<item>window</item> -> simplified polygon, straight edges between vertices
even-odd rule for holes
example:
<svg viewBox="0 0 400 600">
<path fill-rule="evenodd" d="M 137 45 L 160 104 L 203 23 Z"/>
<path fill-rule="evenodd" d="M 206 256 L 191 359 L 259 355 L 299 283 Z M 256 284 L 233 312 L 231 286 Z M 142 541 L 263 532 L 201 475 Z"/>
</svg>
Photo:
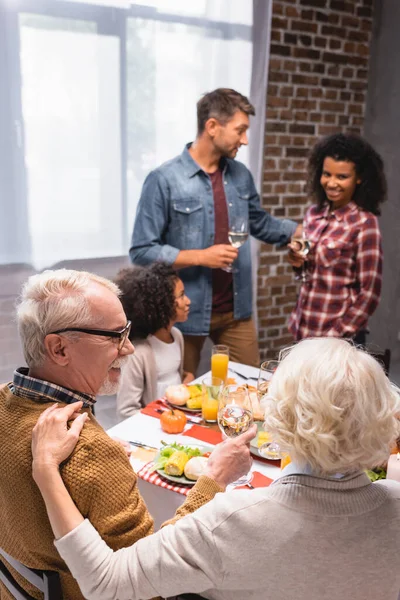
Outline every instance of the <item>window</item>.
<svg viewBox="0 0 400 600">
<path fill-rule="evenodd" d="M 5 134 L 0 142 L 0 209 L 7 229 L 0 243 L 0 264 L 27 262 L 39 270 L 63 260 L 123 255 L 127 254 L 134 216 L 143 180 L 150 170 L 182 151 L 184 144 L 196 137 L 196 102 L 202 93 L 221 86 L 233 87 L 248 95 L 250 91 L 252 56 L 252 3 L 239 0 L 146 0 L 132 3 L 128 10 L 109 6 L 113 1 L 83 3 L 61 0 L 14 0 L 2 8 L 5 18 L 0 20 L 0 78 L 6 82 L 0 101 L 0 118 Z M 242 149 L 239 159 L 247 162 L 247 149 Z"/>
</svg>

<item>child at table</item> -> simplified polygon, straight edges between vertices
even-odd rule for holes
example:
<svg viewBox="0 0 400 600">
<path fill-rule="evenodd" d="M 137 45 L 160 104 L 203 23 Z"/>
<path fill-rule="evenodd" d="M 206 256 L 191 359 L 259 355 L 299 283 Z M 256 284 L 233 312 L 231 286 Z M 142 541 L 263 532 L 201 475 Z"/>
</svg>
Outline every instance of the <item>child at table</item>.
<svg viewBox="0 0 400 600">
<path fill-rule="evenodd" d="M 117 397 L 117 415 L 122 419 L 133 415 L 150 402 L 163 396 L 167 387 L 174 384 L 188 383 L 194 379 L 192 373 L 183 373 L 183 335 L 174 325 L 187 320 L 189 312 L 190 300 L 185 294 L 184 285 L 175 271 L 166 263 L 158 262 L 146 267 L 137 266 L 121 270 L 117 276 L 116 282 L 122 292 L 121 301 L 127 317 L 132 323 L 130 338 L 135 348 L 134 354 L 129 356 L 123 367 L 120 387 Z"/>
</svg>

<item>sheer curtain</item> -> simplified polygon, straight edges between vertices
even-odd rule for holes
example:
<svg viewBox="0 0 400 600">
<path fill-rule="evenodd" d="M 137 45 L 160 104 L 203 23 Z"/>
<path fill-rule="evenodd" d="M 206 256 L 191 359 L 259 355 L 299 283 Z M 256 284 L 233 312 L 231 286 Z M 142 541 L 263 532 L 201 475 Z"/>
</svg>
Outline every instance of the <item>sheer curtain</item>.
<svg viewBox="0 0 400 600">
<path fill-rule="evenodd" d="M 72 0 L 14 0 L 7 16 L 12 22 L 5 40 L 15 60 L 6 66 L 5 74 L 10 78 L 10 99 L 20 107 L 12 106 L 7 122 L 14 145 L 14 155 L 3 152 L 12 167 L 7 175 L 15 180 L 18 198 L 7 192 L 14 186 L 0 184 L 0 207 L 8 224 L 19 223 L 21 244 L 0 245 L 0 264 L 24 261 L 39 270 L 63 261 L 127 255 L 134 216 L 143 180 L 150 170 L 181 152 L 185 143 L 194 139 L 196 132 L 196 103 L 201 94 L 218 87 L 232 87 L 250 97 L 256 105 L 257 116 L 251 120 L 250 149 L 242 148 L 237 158 L 250 167 L 259 188 L 262 158 L 268 39 L 271 0 L 226 0 L 143 0 L 131 3 L 128 10 L 119 7 L 130 4 L 120 0 L 92 0 L 78 3 Z"/>
</svg>

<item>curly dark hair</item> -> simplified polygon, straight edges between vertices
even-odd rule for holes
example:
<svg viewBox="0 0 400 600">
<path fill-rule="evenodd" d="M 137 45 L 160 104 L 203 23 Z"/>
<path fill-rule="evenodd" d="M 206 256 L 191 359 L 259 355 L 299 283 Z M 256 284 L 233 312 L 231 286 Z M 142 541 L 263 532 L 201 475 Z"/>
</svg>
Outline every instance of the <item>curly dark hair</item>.
<svg viewBox="0 0 400 600">
<path fill-rule="evenodd" d="M 355 134 L 349 133 L 335 133 L 319 141 L 312 150 L 309 159 L 308 170 L 307 191 L 316 203 L 321 207 L 327 204 L 326 194 L 320 183 L 324 160 L 327 156 L 338 161 L 354 162 L 357 176 L 361 179 L 361 183 L 357 186 L 353 199 L 358 206 L 376 215 L 380 215 L 380 204 L 386 200 L 387 185 L 382 158 L 365 139 Z"/>
<path fill-rule="evenodd" d="M 148 335 L 153 334 L 160 329 L 166 327 L 176 316 L 175 295 L 175 287 L 179 276 L 171 266 L 162 262 L 156 262 L 149 266 L 136 266 L 120 270 L 115 278 L 115 282 L 123 292 L 120 299 L 127 317 L 132 323 L 129 339 L 145 339 Z"/>
</svg>

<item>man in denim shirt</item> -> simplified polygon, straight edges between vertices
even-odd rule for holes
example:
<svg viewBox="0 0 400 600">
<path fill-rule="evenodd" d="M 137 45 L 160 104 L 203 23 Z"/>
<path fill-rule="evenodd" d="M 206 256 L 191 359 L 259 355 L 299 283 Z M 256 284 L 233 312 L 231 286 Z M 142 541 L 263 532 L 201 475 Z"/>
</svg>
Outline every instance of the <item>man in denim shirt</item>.
<svg viewBox="0 0 400 600">
<path fill-rule="evenodd" d="M 256 113 L 247 98 L 233 90 L 220 88 L 203 96 L 197 104 L 198 133 L 195 142 L 186 146 L 182 154 L 149 173 L 144 183 L 135 221 L 130 251 L 132 263 L 144 265 L 157 261 L 164 261 L 181 270 L 180 275 L 192 304 L 188 320 L 180 325 L 185 341 L 184 370 L 195 373 L 199 362 L 201 349 L 207 336 L 216 344 L 229 345 L 231 360 L 258 366 L 259 358 L 257 337 L 252 317 L 252 287 L 250 242 L 246 241 L 239 251 L 228 243 L 229 224 L 238 216 L 248 220 L 249 234 L 269 244 L 286 244 L 295 233 L 298 224 L 290 220 L 274 218 L 260 207 L 260 201 L 251 173 L 243 164 L 234 160 L 241 145 L 248 145 L 249 116 Z M 233 272 L 226 271 L 233 264 Z"/>
</svg>

